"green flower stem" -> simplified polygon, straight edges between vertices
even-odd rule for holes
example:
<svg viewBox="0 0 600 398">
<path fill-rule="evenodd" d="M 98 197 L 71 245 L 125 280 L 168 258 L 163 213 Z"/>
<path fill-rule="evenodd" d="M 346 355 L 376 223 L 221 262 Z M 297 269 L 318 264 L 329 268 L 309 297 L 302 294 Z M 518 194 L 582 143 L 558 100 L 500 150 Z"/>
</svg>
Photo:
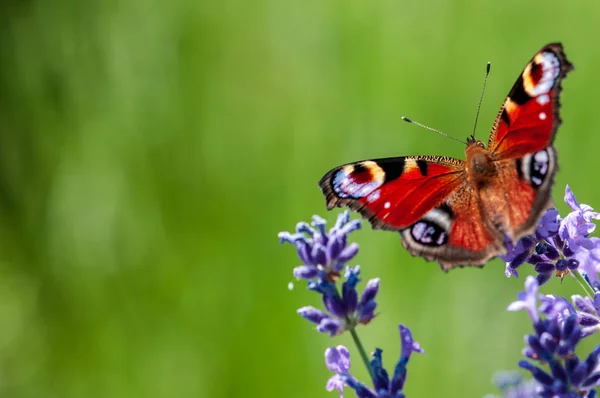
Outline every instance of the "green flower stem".
<svg viewBox="0 0 600 398">
<path fill-rule="evenodd" d="M 352 322 L 352 320 L 346 314 L 346 325 L 354 325 L 348 329 L 359 352 L 360 356 L 368 371 L 372 380 L 374 375 L 373 375 L 369 360 L 369 359 L 364 348 L 356 330 L 356 326 Z M 341 297 L 339 290 L 336 285 L 337 294 Z"/>
<path fill-rule="evenodd" d="M 362 360 L 366 367 L 372 380 L 374 375 L 373 375 L 369 360 L 365 350 L 355 328 L 354 327 L 350 329 L 349 330 L 349 331 L 351 335 L 358 350 Z"/>
<path fill-rule="evenodd" d="M 594 299 L 594 296 L 595 292 L 579 271 L 580 270 L 572 270 L 573 274 L 583 289 L 590 298 Z"/>
</svg>

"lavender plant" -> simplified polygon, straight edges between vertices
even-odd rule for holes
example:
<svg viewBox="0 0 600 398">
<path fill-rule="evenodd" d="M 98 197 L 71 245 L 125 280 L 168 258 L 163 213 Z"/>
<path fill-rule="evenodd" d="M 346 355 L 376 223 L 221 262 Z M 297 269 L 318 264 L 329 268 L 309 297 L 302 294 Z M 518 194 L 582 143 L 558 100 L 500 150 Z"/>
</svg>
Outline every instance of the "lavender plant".
<svg viewBox="0 0 600 398">
<path fill-rule="evenodd" d="M 538 280 L 532 276 L 528 276 L 525 282 L 525 292 L 520 293 L 517 300 L 508 306 L 508 311 L 517 311 L 523 309 L 527 312 L 533 324 L 534 333 L 525 336 L 526 346 L 523 351 L 524 356 L 529 359 L 518 362 L 520 367 L 529 371 L 538 384 L 535 393 L 541 397 L 585 397 L 592 398 L 597 396 L 594 388 L 600 377 L 600 370 L 598 366 L 599 345 L 589 354 L 585 360 L 580 360 L 575 351 L 577 346 L 583 337 L 583 330 L 580 325 L 582 317 L 565 298 L 559 298 L 549 295 L 545 296 L 538 294 L 539 284 Z M 548 368 L 550 372 L 544 371 L 544 367 Z"/>
<path fill-rule="evenodd" d="M 351 388 L 359 398 L 404 397 L 403 390 L 407 372 L 406 367 L 413 352 L 424 353 L 418 343 L 413 340 L 412 334 L 406 326 L 400 324 L 401 354 L 391 378 L 383 366 L 382 349 L 376 349 L 369 361 L 355 328 L 360 324 L 368 324 L 373 320 L 377 304 L 375 300 L 379 289 L 379 278 L 369 280 L 360 298 L 356 288 L 360 281 L 360 267 L 346 265 L 358 252 L 358 245 L 354 243 L 347 245 L 347 235 L 360 227 L 360 220 L 349 221 L 349 213 L 346 211 L 338 216 L 335 226 L 327 232 L 325 228 L 326 222 L 318 216 L 313 216 L 312 226 L 302 222 L 297 224 L 295 233 L 283 232 L 279 234 L 280 241 L 294 244 L 303 265 L 294 268 L 294 274 L 297 278 L 307 280 L 309 289 L 321 295 L 325 311 L 309 306 L 300 308 L 298 312 L 303 318 L 317 325 L 317 331 L 334 336 L 348 331 L 352 336 L 362 359 L 371 376 L 373 387 L 369 387 L 352 376 L 350 372 L 350 354 L 345 346 L 330 347 L 325 351 L 326 366 L 336 374 L 328 380 L 326 387 L 329 392 L 337 388 L 342 398 L 344 386 Z M 338 286 L 344 266 L 345 270 L 340 289 Z"/>
<path fill-rule="evenodd" d="M 587 205 L 578 203 L 571 189 L 566 186 L 565 201 L 573 211 L 562 219 L 555 208 L 547 210 L 534 233 L 515 243 L 507 242 L 508 253 L 501 257 L 506 263 L 505 275 L 518 277 L 518 269 L 525 263 L 532 264 L 537 275 L 526 277 L 525 290 L 518 295 L 518 300 L 508 306 L 509 311 L 526 310 L 533 324 L 533 333 L 525 336 L 524 359 L 518 365 L 529 372 L 533 378 L 527 380 L 515 373 L 501 373 L 495 377 L 504 397 L 524 398 L 528 397 L 593 398 L 597 396 L 596 387 L 600 379 L 600 344 L 584 358 L 580 359 L 575 351 L 580 341 L 600 330 L 600 282 L 597 275 L 600 270 L 600 238 L 590 237 L 595 228 L 594 219 L 600 219 L 600 215 Z M 328 348 L 325 353 L 325 362 L 328 369 L 335 373 L 325 384 L 328 391 L 337 390 L 342 398 L 346 387 L 352 389 L 359 398 L 405 397 L 403 390 L 406 381 L 407 365 L 413 352 L 424 353 L 423 349 L 413 339 L 411 331 L 405 325 L 400 324 L 401 354 L 391 375 L 383 368 L 382 350 L 375 349 L 370 360 L 357 333 L 357 326 L 369 324 L 375 318 L 380 278 L 369 280 L 360 296 L 356 287 L 361 283 L 359 266 L 347 265 L 358 254 L 358 244 L 348 244 L 348 235 L 361 227 L 361 221 L 350 219 L 347 211 L 339 215 L 334 226 L 327 232 L 325 220 L 314 215 L 311 224 L 299 222 L 294 233 L 279 232 L 280 241 L 294 244 L 302 264 L 293 269 L 295 278 L 307 281 L 308 289 L 319 294 L 323 303 L 324 311 L 309 305 L 298 309 L 298 314 L 316 326 L 317 331 L 334 336 L 347 332 L 351 334 L 360 356 L 371 377 L 371 387 L 359 381 L 350 373 L 350 351 L 342 345 Z M 554 275 L 561 279 L 570 274 L 574 276 L 586 292 L 585 296 L 573 295 L 570 302 L 564 298 L 538 294 L 539 288 Z"/>
</svg>

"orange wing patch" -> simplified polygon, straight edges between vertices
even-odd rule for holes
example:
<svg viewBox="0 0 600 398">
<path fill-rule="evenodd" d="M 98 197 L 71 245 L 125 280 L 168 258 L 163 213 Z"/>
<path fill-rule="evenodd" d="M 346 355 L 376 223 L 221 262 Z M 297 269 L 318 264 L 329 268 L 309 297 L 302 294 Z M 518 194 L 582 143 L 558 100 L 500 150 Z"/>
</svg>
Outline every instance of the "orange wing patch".
<svg viewBox="0 0 600 398">
<path fill-rule="evenodd" d="M 475 252 L 479 252 L 484 251 L 496 242 L 497 245 L 503 249 L 502 244 L 502 239 L 495 229 L 493 225 L 488 225 L 482 214 L 479 204 L 478 195 L 472 188 L 469 188 L 451 198 L 448 203 L 452 209 L 454 216 L 454 221 L 449 242 L 451 245 Z"/>
</svg>

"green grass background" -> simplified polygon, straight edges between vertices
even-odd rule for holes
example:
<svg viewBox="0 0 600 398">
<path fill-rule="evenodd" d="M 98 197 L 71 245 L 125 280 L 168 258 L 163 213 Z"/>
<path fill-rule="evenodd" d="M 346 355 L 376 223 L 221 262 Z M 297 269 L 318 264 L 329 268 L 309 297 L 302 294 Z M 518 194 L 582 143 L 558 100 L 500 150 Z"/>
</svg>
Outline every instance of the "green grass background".
<svg viewBox="0 0 600 398">
<path fill-rule="evenodd" d="M 563 124 L 556 138 L 560 165 L 553 197 L 564 215 L 564 185 L 569 182 L 580 201 L 600 207 L 600 190 L 597 185 L 600 120 L 598 116 L 600 7 L 597 2 L 529 1 L 308 1 L 89 0 L 11 0 L 0 5 L 0 397 L 335 397 L 323 389 L 329 374 L 322 359 L 325 347 L 340 344 L 350 345 L 357 377 L 367 377 L 348 336 L 332 339 L 317 333 L 294 312 L 299 307 L 320 302 L 298 282 L 293 292 L 286 289 L 298 260 L 291 246 L 278 246 L 276 234 L 317 213 L 333 220 L 339 211 L 327 213 L 317 182 L 328 169 L 345 162 L 367 158 L 416 154 L 436 154 L 464 158 L 464 146 L 401 121 L 402 114 L 464 139 L 471 132 L 486 62 L 493 62 L 477 134 L 484 142 L 501 103 L 526 62 L 546 43 L 561 40 L 576 69 L 564 83 Z M 362 265 L 364 278 L 381 277 L 379 317 L 359 332 L 368 351 L 383 347 L 385 364 L 392 370 L 399 353 L 398 322 L 409 326 L 428 354 L 412 358 L 405 393 L 410 397 L 478 397 L 495 390 L 489 379 L 496 370 L 515 369 L 530 324 L 525 313 L 508 313 L 505 308 L 523 286 L 524 279 L 506 279 L 499 259 L 482 269 L 459 269 L 444 275 L 436 265 L 407 255 L 395 233 L 373 232 L 367 225 L 351 237 L 362 245 L 356 261 Z M 573 278 L 545 285 L 543 292 L 567 295 L 580 291 Z M 594 336 L 582 352 L 599 342 Z"/>
</svg>

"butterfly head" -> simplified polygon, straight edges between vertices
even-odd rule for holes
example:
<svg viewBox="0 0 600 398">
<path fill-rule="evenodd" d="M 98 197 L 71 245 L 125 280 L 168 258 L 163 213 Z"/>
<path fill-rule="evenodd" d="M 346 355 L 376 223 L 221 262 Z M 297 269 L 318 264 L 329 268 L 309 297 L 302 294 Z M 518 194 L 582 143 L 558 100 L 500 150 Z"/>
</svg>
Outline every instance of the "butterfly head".
<svg viewBox="0 0 600 398">
<path fill-rule="evenodd" d="M 475 135 L 469 135 L 471 136 L 467 137 L 467 148 L 468 148 L 473 145 L 475 145 L 481 148 L 485 148 L 485 144 L 481 141 L 477 140 L 474 136 Z"/>
</svg>

